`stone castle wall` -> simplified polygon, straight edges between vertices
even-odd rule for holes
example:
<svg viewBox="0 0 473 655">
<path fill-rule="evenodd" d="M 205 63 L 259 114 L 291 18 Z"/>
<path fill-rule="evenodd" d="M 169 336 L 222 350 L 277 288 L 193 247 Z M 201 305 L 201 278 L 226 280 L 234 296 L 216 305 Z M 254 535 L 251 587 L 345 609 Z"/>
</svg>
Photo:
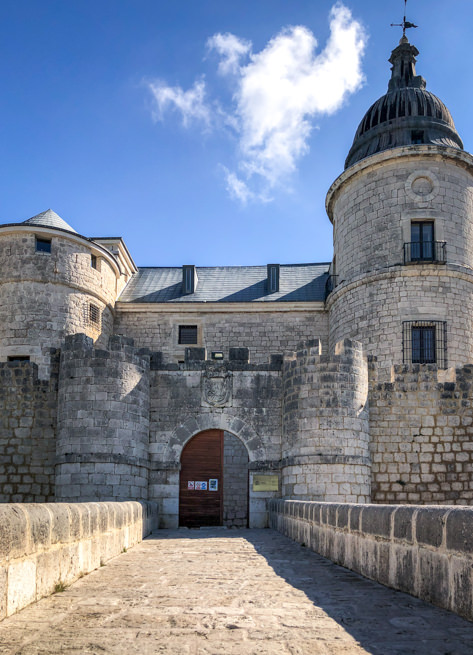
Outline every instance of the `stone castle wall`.
<svg viewBox="0 0 473 655">
<path fill-rule="evenodd" d="M 248 523 L 248 453 L 244 444 L 235 436 L 225 431 L 224 436 L 224 451 L 223 472 L 224 490 L 223 525 L 230 527 L 247 527 Z"/>
<path fill-rule="evenodd" d="M 55 460 L 56 438 L 58 357 L 53 356 L 52 377 L 48 380 L 38 380 L 38 366 L 30 362 L 16 362 L 0 363 L 0 503 L 48 502 L 55 499 Z"/>
<path fill-rule="evenodd" d="M 433 365 L 409 365 L 393 367 L 391 382 L 377 381 L 376 368 L 373 362 L 371 366 L 370 399 L 370 427 L 372 458 L 372 501 L 380 503 L 397 503 L 469 505 L 473 504 L 473 364 L 454 370 L 440 371 Z"/>
<path fill-rule="evenodd" d="M 330 343 L 332 347 L 343 338 L 351 338 L 362 342 L 368 354 L 375 354 L 380 366 L 403 363 L 403 321 L 440 321 L 446 323 L 446 348 L 447 366 L 461 366 L 473 361 L 473 333 L 472 326 L 473 306 L 473 271 L 455 269 L 451 266 L 427 264 L 397 267 L 389 271 L 360 277 L 349 284 L 338 287 L 329 297 L 328 304 L 330 311 Z"/>
<path fill-rule="evenodd" d="M 197 325 L 199 330 L 199 346 L 206 347 L 209 357 L 212 351 L 222 351 L 228 361 L 229 348 L 244 346 L 250 349 L 250 362 L 254 364 L 266 364 L 271 353 L 291 353 L 296 349 L 299 342 L 318 337 L 325 348 L 328 343 L 328 315 L 323 311 L 266 312 L 262 307 L 260 312 L 250 311 L 232 311 L 206 312 L 204 307 L 195 313 L 181 312 L 176 308 L 171 314 L 166 306 L 166 312 L 152 312 L 148 305 L 145 311 L 134 311 L 117 303 L 115 331 L 133 338 L 137 346 L 148 348 L 153 351 L 161 351 L 166 361 L 173 362 L 184 359 L 185 346 L 178 345 L 178 325 Z"/>
<path fill-rule="evenodd" d="M 292 359 L 287 358 L 284 365 L 283 379 L 282 490 L 282 495 L 287 497 L 335 502 L 368 502 L 370 498 L 370 464 L 367 402 L 368 386 L 368 369 L 361 345 L 347 340 L 337 345 L 334 355 L 326 356 L 320 354 L 320 342 L 307 342 Z"/>
<path fill-rule="evenodd" d="M 49 372 L 49 351 L 51 347 L 60 348 L 65 335 L 83 332 L 104 346 L 112 330 L 116 283 L 115 273 L 105 257 L 98 257 L 98 270 L 91 267 L 91 252 L 93 248 L 62 235 L 52 235 L 38 231 L 38 236 L 51 239 L 51 253 L 35 252 L 35 234 L 31 232 L 1 232 L 0 242 L 0 359 L 6 360 L 9 355 L 29 355 L 34 362 L 38 364 L 40 378 L 47 379 Z M 90 321 L 89 307 L 91 303 L 99 307 L 100 321 L 98 325 Z"/>
<path fill-rule="evenodd" d="M 280 457 L 281 413 L 281 357 L 273 359 L 265 364 L 256 365 L 236 360 L 232 360 L 219 364 L 212 361 L 193 361 L 189 359 L 183 364 L 166 364 L 160 359 L 152 356 L 150 378 L 150 464 L 149 499 L 160 503 L 160 518 L 162 527 L 177 527 L 179 511 L 179 471 L 182 449 L 191 438 L 200 432 L 210 429 L 220 429 L 239 438 L 249 458 L 250 497 L 249 501 L 250 527 L 264 527 L 267 519 L 266 500 L 278 492 L 251 492 L 252 475 L 256 472 L 278 470 Z M 205 380 L 219 377 L 228 387 L 228 396 L 220 403 L 214 406 L 208 401 L 205 391 Z M 188 356 L 195 353 L 197 349 L 189 349 Z"/>
<path fill-rule="evenodd" d="M 149 397 L 149 357 L 137 354 L 132 341 L 123 337 L 111 337 L 108 350 L 94 349 L 92 340 L 84 335 L 67 336 L 61 359 L 59 383 L 56 485 L 56 498 L 69 501 L 100 500 L 147 499 L 148 491 Z"/>
</svg>

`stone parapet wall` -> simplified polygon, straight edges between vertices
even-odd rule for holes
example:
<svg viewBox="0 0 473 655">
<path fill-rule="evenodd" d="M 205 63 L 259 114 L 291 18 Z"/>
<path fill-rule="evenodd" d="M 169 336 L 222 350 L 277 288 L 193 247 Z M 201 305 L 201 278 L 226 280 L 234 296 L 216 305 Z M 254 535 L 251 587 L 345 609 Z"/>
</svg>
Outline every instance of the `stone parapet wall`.
<svg viewBox="0 0 473 655">
<path fill-rule="evenodd" d="M 283 373 L 282 491 L 282 495 L 294 498 L 351 502 L 368 502 L 370 498 L 370 462 L 367 401 L 368 385 L 368 366 L 360 344 L 347 340 L 336 345 L 334 354 L 329 356 L 321 355 L 320 343 L 316 341 L 309 342 L 301 347 L 294 357 L 285 359 Z"/>
<path fill-rule="evenodd" d="M 55 492 L 55 461 L 57 414 L 57 390 L 59 353 L 55 352 L 49 354 L 53 362 L 50 380 L 38 380 L 38 365 L 27 361 L 19 361 L 0 363 L 0 502 L 45 502 L 54 500 Z"/>
<path fill-rule="evenodd" d="M 296 350 L 298 342 L 316 337 L 321 339 L 325 348 L 328 341 L 328 317 L 322 306 L 318 311 L 280 311 L 268 312 L 263 306 L 259 313 L 252 307 L 250 311 L 207 311 L 201 306 L 195 313 L 180 311 L 177 306 L 172 314 L 168 305 L 163 312 L 150 311 L 151 307 L 146 307 L 147 311 L 137 311 L 117 303 L 115 331 L 133 338 L 137 346 L 148 348 L 153 351 L 161 351 L 165 361 L 172 362 L 184 359 L 184 346 L 178 344 L 179 325 L 197 325 L 199 333 L 199 346 L 206 347 L 209 357 L 212 351 L 223 351 L 225 359 L 228 360 L 230 347 L 248 347 L 250 352 L 250 362 L 254 364 L 267 364 L 271 353 L 290 353 Z"/>
<path fill-rule="evenodd" d="M 389 381 L 377 380 L 377 363 L 373 362 L 370 368 L 370 425 L 372 461 L 372 502 L 391 503 L 473 505 L 473 365 L 442 371 L 434 365 L 413 365 L 395 366 L 391 369 Z"/>
<path fill-rule="evenodd" d="M 69 501 L 124 500 L 130 498 L 147 500 L 148 496 L 149 396 L 149 356 L 139 354 L 134 347 L 132 340 L 121 337 L 111 337 L 108 350 L 95 350 L 91 339 L 81 334 L 67 337 L 61 357 L 59 384 L 57 458 L 56 471 L 56 498 Z"/>
<path fill-rule="evenodd" d="M 0 620 L 15 613 L 24 607 L 54 592 L 65 585 L 69 585 L 79 578 L 99 567 L 128 548 L 138 543 L 157 527 L 157 509 L 155 504 L 144 502 L 125 502 L 121 503 L 33 504 L 0 504 Z"/>
<path fill-rule="evenodd" d="M 280 500 L 271 500 L 269 504 L 271 527 L 337 563 L 385 585 L 413 595 L 473 620 L 473 508 L 363 505 L 338 504 Z"/>
</svg>

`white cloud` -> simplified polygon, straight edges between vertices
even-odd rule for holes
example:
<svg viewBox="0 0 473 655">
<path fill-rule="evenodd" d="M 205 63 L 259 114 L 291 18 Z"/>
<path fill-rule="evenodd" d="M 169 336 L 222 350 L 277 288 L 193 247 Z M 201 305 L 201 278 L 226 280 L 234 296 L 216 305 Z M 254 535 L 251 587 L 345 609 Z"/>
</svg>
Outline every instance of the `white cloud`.
<svg viewBox="0 0 473 655">
<path fill-rule="evenodd" d="M 187 128 L 192 120 L 201 121 L 207 125 L 211 123 L 211 112 L 209 107 L 205 101 L 205 82 L 202 80 L 196 82 L 189 90 L 185 91 L 179 86 L 171 87 L 160 81 L 149 82 L 149 87 L 155 99 L 157 109 L 156 118 L 162 120 L 167 109 L 174 109 L 180 112 L 182 116 L 183 125 Z"/>
<path fill-rule="evenodd" d="M 272 188 L 286 179 L 295 170 L 297 161 L 308 149 L 308 140 L 313 126 L 311 120 L 314 116 L 334 113 L 342 105 L 348 94 L 353 92 L 362 85 L 361 59 L 365 43 L 365 38 L 360 24 L 353 19 L 349 10 L 339 3 L 331 11 L 331 36 L 324 51 L 319 54 L 315 52 L 317 42 L 310 30 L 302 26 L 291 27 L 284 30 L 269 42 L 262 52 L 252 55 L 250 64 L 241 69 L 240 85 L 236 95 L 237 109 L 241 127 L 241 159 L 240 166 L 248 178 L 259 176 L 263 183 Z"/>
<path fill-rule="evenodd" d="M 361 62 L 367 38 L 361 25 L 343 4 L 336 3 L 330 13 L 330 37 L 323 51 L 317 52 L 317 42 L 312 32 L 305 26 L 288 26 L 268 42 L 264 49 L 257 53 L 251 53 L 252 44 L 231 34 L 216 34 L 207 40 L 208 49 L 217 52 L 220 58 L 217 72 L 227 77 L 233 88 L 231 106 L 223 108 L 220 101 L 206 102 L 206 90 L 203 80 L 197 82 L 187 91 L 160 83 L 150 84 L 161 117 L 169 107 L 181 112 L 184 125 L 188 126 L 191 118 L 199 120 L 208 128 L 211 123 L 230 128 L 238 140 L 236 156 L 238 173 L 223 167 L 227 189 L 231 196 L 244 203 L 255 200 L 268 201 L 273 189 L 286 185 L 299 160 L 309 149 L 308 141 L 317 116 L 334 114 L 341 106 L 349 95 L 359 89 L 363 82 Z"/>
<path fill-rule="evenodd" d="M 248 201 L 254 199 L 254 195 L 245 182 L 238 178 L 238 176 L 233 172 L 229 171 L 226 167 L 222 166 L 224 172 L 227 191 L 231 197 L 238 200 L 243 204 L 247 204 Z"/>
<path fill-rule="evenodd" d="M 217 33 L 208 39 L 207 46 L 209 50 L 216 50 L 222 59 L 219 64 L 218 71 L 221 75 L 234 74 L 239 72 L 241 59 L 247 55 L 251 50 L 252 45 L 250 41 L 241 39 L 230 33 L 223 34 Z"/>
</svg>

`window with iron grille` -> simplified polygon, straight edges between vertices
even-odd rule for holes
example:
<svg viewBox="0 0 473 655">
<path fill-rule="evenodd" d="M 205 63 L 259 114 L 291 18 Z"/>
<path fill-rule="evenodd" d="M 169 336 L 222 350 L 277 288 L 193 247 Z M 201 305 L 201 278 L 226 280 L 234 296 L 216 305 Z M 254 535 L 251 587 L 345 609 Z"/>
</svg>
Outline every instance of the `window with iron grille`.
<svg viewBox="0 0 473 655">
<path fill-rule="evenodd" d="M 196 325 L 179 325 L 179 332 L 178 343 L 184 345 L 196 345 L 198 342 L 198 329 Z"/>
<path fill-rule="evenodd" d="M 441 368 L 445 368 L 447 364 L 446 339 L 446 323 L 438 321 L 408 321 L 403 323 L 403 363 L 437 364 Z"/>
<path fill-rule="evenodd" d="M 89 307 L 88 318 L 89 324 L 94 326 L 95 327 L 100 327 L 101 321 L 101 315 L 100 310 L 98 306 L 90 302 Z"/>
</svg>

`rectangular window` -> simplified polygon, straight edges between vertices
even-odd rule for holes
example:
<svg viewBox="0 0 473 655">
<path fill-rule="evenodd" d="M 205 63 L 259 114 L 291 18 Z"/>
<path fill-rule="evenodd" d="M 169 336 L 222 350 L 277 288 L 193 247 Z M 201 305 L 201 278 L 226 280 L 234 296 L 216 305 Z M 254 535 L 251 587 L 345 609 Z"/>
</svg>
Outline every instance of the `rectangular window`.
<svg viewBox="0 0 473 655">
<path fill-rule="evenodd" d="M 7 357 L 7 361 L 10 362 L 17 362 L 30 361 L 30 356 L 24 355 L 13 355 Z"/>
<path fill-rule="evenodd" d="M 97 269 L 97 257 L 95 255 L 91 254 L 91 267 L 95 269 Z"/>
<path fill-rule="evenodd" d="M 99 307 L 94 304 L 90 303 L 89 306 L 89 323 L 95 326 L 100 326 L 100 311 Z"/>
<path fill-rule="evenodd" d="M 413 326 L 411 334 L 412 348 L 412 363 L 436 363 L 436 330 L 435 326 L 427 326 L 419 327 Z"/>
<path fill-rule="evenodd" d="M 432 221 L 411 222 L 411 261 L 432 261 L 434 258 L 434 222 Z"/>
<path fill-rule="evenodd" d="M 36 252 L 51 253 L 51 240 L 42 238 L 36 237 L 36 244 L 35 246 Z"/>
<path fill-rule="evenodd" d="M 179 325 L 179 332 L 178 343 L 184 345 L 196 345 L 198 342 L 198 330 L 197 326 L 193 325 Z"/>
<path fill-rule="evenodd" d="M 422 364 L 438 364 L 441 369 L 447 367 L 446 346 L 446 323 L 438 321 L 408 321 L 403 323 L 403 359 L 404 363 Z"/>
<path fill-rule="evenodd" d="M 268 293 L 274 293 L 279 291 L 280 264 L 269 264 L 267 265 L 267 269 Z"/>
</svg>

